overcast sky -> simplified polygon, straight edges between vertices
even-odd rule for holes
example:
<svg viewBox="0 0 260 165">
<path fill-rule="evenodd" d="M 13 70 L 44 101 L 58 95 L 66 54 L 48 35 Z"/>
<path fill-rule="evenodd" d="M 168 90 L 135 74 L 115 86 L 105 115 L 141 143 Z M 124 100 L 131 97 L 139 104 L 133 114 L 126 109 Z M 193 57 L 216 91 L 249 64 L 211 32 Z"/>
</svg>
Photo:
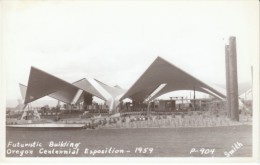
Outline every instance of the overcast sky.
<svg viewBox="0 0 260 165">
<path fill-rule="evenodd" d="M 238 74 L 239 82 L 251 81 L 251 71 L 252 57 L 258 49 L 256 33 L 258 29 L 257 1 L 244 0 L 246 1 L 209 1 L 188 2 L 166 1 L 162 2 L 152 1 L 115 2 L 71 1 L 31 1 L 17 2 L 13 1 L 5 2 L 4 9 L 4 53 L 6 61 L 7 77 L 7 99 L 14 99 L 21 98 L 18 83 L 27 84 L 31 65 L 50 73 L 69 82 L 73 82 L 85 77 L 92 77 L 110 85 L 118 85 L 124 88 L 129 88 L 153 61 L 156 57 L 160 56 L 188 72 L 207 82 L 218 84 L 225 84 L 225 58 L 224 49 L 228 36 L 237 36 Z"/>
</svg>

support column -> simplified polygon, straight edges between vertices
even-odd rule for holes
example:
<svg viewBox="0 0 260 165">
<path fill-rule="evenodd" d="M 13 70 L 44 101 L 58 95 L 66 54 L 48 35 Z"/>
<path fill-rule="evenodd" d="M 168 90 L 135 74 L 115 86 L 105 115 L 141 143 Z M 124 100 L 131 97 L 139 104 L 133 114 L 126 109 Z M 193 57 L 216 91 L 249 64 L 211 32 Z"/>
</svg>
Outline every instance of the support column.
<svg viewBox="0 0 260 165">
<path fill-rule="evenodd" d="M 28 114 L 28 109 L 25 108 L 28 107 L 28 104 L 24 104 L 23 108 L 21 109 L 23 109 L 23 113 L 21 117 L 21 120 L 27 120 L 26 117 Z"/>
<path fill-rule="evenodd" d="M 234 37 L 230 37 L 229 40 L 229 57 L 230 73 L 229 71 L 230 77 L 230 106 L 231 112 L 230 110 L 231 119 L 237 121 L 239 121 L 239 114 L 238 97 L 238 87 L 237 70 L 237 60 L 236 43 L 236 38 Z"/>
<path fill-rule="evenodd" d="M 194 103 L 193 108 L 194 106 L 194 112 L 196 109 L 196 103 L 195 99 L 196 101 L 195 90 L 195 86 L 194 89 L 194 93 L 193 98 L 194 100 L 193 105 Z"/>
<path fill-rule="evenodd" d="M 150 110 L 151 102 L 148 102 L 147 109 L 147 114 L 149 117 L 150 113 Z"/>
</svg>

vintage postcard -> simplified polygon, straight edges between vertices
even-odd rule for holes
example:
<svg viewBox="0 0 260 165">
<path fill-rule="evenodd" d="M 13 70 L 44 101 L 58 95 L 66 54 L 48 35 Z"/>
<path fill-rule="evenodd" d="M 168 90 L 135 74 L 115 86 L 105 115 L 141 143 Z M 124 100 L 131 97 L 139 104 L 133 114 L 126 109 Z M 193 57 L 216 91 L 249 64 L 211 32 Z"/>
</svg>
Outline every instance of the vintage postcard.
<svg viewBox="0 0 260 165">
<path fill-rule="evenodd" d="M 162 163 L 166 160 L 170 162 L 259 162 L 259 2 L 254 0 L 234 1 L 216 1 L 212 0 L 192 1 L 102 1 L 64 0 L 59 1 L 43 0 L 35 0 L 12 1 L 2 0 L 1 5 L 1 143 L 1 159 L 2 163 L 39 161 L 46 162 L 50 160 L 57 162 L 84 162 L 101 160 L 105 162 L 120 160 L 158 162 Z"/>
</svg>

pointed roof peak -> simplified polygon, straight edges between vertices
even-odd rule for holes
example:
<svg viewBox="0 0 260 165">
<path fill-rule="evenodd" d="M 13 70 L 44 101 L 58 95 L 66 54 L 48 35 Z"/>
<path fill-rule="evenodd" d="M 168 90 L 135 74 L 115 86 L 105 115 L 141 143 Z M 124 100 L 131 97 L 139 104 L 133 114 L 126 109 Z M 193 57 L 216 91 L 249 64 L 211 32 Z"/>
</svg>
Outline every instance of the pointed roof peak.
<svg viewBox="0 0 260 165">
<path fill-rule="evenodd" d="M 76 81 L 71 84 L 77 83 L 81 81 L 87 80 L 85 79 L 87 78 L 83 78 L 81 79 Z"/>
<path fill-rule="evenodd" d="M 193 90 L 195 87 L 203 92 L 208 92 L 200 88 L 203 87 L 208 88 L 208 89 L 224 98 L 225 96 L 219 91 L 211 87 L 210 85 L 203 82 L 191 74 L 180 68 L 175 65 L 167 60 L 159 56 L 157 56 L 157 57 L 143 73 L 127 91 L 120 99 L 129 98 L 131 98 L 137 100 L 143 100 L 159 86 L 164 83 L 168 84 L 167 85 L 164 89 L 159 92 L 155 97 L 168 92 L 170 91 L 179 90 L 185 90 L 183 89 Z"/>
<path fill-rule="evenodd" d="M 160 56 L 158 56 L 157 55 L 156 60 L 159 59 L 166 60 Z"/>
<path fill-rule="evenodd" d="M 31 66 L 31 68 L 28 83 L 24 102 L 27 103 L 31 102 L 40 98 L 44 96 L 46 96 L 55 92 L 61 90 L 65 88 L 68 88 L 73 90 L 73 92 L 77 91 L 78 88 L 67 82 L 57 77 L 39 69 L 35 67 Z"/>
</svg>

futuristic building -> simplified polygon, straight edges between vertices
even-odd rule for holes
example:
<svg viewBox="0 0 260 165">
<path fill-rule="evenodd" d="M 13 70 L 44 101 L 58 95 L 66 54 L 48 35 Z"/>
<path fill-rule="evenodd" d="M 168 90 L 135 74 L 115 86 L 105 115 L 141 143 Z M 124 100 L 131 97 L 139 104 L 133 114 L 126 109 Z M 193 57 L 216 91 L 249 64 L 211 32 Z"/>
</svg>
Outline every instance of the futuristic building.
<svg viewBox="0 0 260 165">
<path fill-rule="evenodd" d="M 45 96 L 49 96 L 68 104 L 75 104 L 83 102 L 86 104 L 92 104 L 92 97 L 95 96 L 105 101 L 109 108 L 109 112 L 115 112 L 124 99 L 128 98 L 136 102 L 148 103 L 162 95 L 169 92 L 181 90 L 194 90 L 206 93 L 222 100 L 226 99 L 225 89 L 214 86 L 204 82 L 195 77 L 172 64 L 161 57 L 157 57 L 155 60 L 127 91 L 118 87 L 113 87 L 105 84 L 95 79 L 89 78 L 84 78 L 76 82 L 72 83 L 67 82 L 50 74 L 33 67 L 31 69 L 27 87 L 20 84 L 20 88 L 23 96 L 25 105 Z"/>
<path fill-rule="evenodd" d="M 43 97 L 48 96 L 63 102 L 67 104 L 76 104 L 81 102 L 85 102 L 88 105 L 92 104 L 92 97 L 95 96 L 107 102 L 110 110 L 114 109 L 114 101 L 117 96 L 125 92 L 125 90 L 117 87 L 112 87 L 105 84 L 95 79 L 89 78 L 84 78 L 78 81 L 73 83 L 69 83 L 54 76 L 38 69 L 34 67 L 31 67 L 30 75 L 29 77 L 28 86 L 20 84 L 21 91 L 24 101 L 25 107 L 29 103 Z"/>
<path fill-rule="evenodd" d="M 183 90 L 194 90 L 206 93 L 212 95 L 221 99 L 225 98 L 223 91 L 218 90 L 196 78 L 184 71 L 172 64 L 160 57 L 157 58 L 140 77 L 121 98 L 121 100 L 125 98 L 130 98 L 133 100 L 144 101 L 148 102 L 164 94 L 172 91 Z"/>
</svg>

